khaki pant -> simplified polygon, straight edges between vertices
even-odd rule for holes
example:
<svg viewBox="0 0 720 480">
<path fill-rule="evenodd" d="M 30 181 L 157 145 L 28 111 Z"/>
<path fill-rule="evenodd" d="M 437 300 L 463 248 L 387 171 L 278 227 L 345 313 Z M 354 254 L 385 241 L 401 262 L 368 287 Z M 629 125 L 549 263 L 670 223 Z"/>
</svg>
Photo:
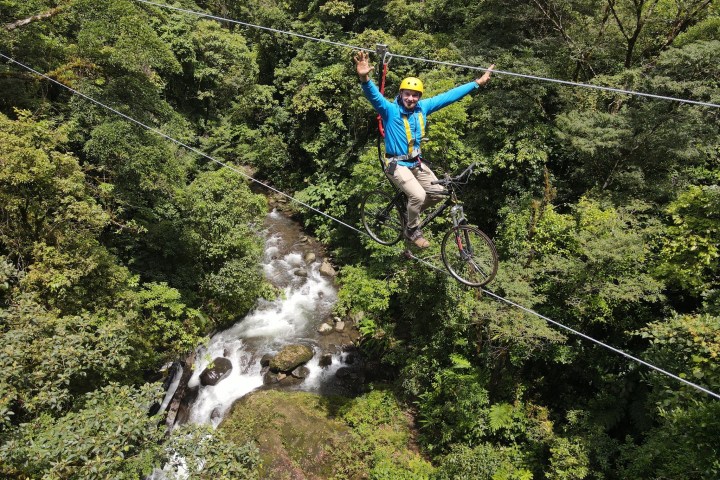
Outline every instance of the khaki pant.
<svg viewBox="0 0 720 480">
<path fill-rule="evenodd" d="M 408 199 L 407 213 L 408 219 L 407 228 L 416 228 L 420 222 L 419 216 L 422 211 L 442 200 L 442 195 L 432 194 L 444 190 L 440 185 L 432 185 L 431 182 L 437 180 L 435 174 L 425 165 L 422 166 L 422 170 L 418 167 L 412 169 L 398 165 L 393 175 L 389 176 L 395 185 L 399 188 L 407 195 Z"/>
</svg>

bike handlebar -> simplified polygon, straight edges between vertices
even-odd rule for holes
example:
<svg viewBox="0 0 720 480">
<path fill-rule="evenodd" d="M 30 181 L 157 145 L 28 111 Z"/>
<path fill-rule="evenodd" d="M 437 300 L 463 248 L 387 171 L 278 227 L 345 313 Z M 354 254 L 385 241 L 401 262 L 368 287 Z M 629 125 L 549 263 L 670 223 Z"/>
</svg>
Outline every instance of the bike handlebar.
<svg viewBox="0 0 720 480">
<path fill-rule="evenodd" d="M 477 168 L 477 162 L 474 162 L 466 168 L 463 172 L 458 175 L 454 177 L 450 177 L 446 175 L 444 179 L 430 182 L 431 184 L 446 185 L 452 183 L 462 183 L 467 180 L 467 178 L 473 171 L 476 166 Z"/>
</svg>

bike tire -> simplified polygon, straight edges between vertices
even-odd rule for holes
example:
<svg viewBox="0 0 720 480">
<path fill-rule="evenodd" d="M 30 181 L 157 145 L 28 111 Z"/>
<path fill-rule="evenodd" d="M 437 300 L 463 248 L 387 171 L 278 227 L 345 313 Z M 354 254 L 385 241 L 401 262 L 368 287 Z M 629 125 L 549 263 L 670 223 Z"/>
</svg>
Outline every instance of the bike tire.
<svg viewBox="0 0 720 480">
<path fill-rule="evenodd" d="M 361 207 L 361 215 L 363 226 L 372 239 L 383 245 L 394 245 L 401 239 L 404 228 L 404 219 L 399 204 L 394 201 L 394 196 L 383 191 L 376 190 L 369 193 L 364 197 Z"/>
<path fill-rule="evenodd" d="M 456 228 L 451 228 L 444 236 L 441 247 L 441 252 L 444 265 L 453 277 L 463 284 L 474 287 L 481 287 L 492 281 L 497 273 L 498 265 L 498 258 L 496 249 L 492 241 L 487 235 L 477 228 L 469 225 L 461 225 Z"/>
</svg>

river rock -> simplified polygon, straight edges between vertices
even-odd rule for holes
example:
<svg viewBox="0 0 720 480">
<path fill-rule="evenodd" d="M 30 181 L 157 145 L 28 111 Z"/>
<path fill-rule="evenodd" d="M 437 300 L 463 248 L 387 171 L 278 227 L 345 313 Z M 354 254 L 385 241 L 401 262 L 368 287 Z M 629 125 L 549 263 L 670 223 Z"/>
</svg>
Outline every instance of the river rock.
<svg viewBox="0 0 720 480">
<path fill-rule="evenodd" d="M 228 358 L 218 357 L 213 360 L 212 364 L 213 364 L 212 368 L 207 368 L 201 373 L 200 378 L 202 386 L 215 385 L 229 375 L 232 370 L 232 363 Z"/>
<path fill-rule="evenodd" d="M 306 264 L 310 264 L 314 262 L 316 260 L 316 256 L 315 253 L 311 252 L 307 252 L 304 257 L 304 260 Z"/>
<path fill-rule="evenodd" d="M 210 417 L 213 422 L 219 422 L 222 418 L 222 413 L 220 408 L 216 406 L 216 408 L 212 410 Z"/>
<path fill-rule="evenodd" d="M 333 326 L 332 326 L 327 323 L 323 323 L 318 327 L 317 332 L 323 334 L 323 335 L 331 333 L 333 330 Z"/>
<path fill-rule="evenodd" d="M 333 278 L 337 275 L 336 271 L 335 270 L 332 266 L 327 259 L 325 259 L 322 264 L 319 270 L 322 275 Z"/>
<path fill-rule="evenodd" d="M 270 362 L 273 357 L 273 355 L 271 354 L 265 354 L 261 357 L 260 362 L 261 367 L 265 367 L 269 366 Z"/>
<path fill-rule="evenodd" d="M 296 344 L 285 346 L 279 353 L 272 358 L 269 365 L 271 371 L 276 372 L 289 372 L 293 370 L 297 367 L 309 361 L 314 355 L 312 348 L 306 345 Z"/>
<path fill-rule="evenodd" d="M 354 368 L 350 367 L 340 367 L 336 372 L 336 377 L 342 380 L 347 383 L 356 384 L 359 388 L 365 380 L 364 372 Z"/>
<path fill-rule="evenodd" d="M 299 379 L 304 379 L 308 377 L 310 373 L 310 370 L 305 366 L 300 366 L 293 370 L 291 373 L 292 376 Z"/>
<path fill-rule="evenodd" d="M 332 363 L 332 354 L 327 353 L 322 355 L 319 361 L 319 366 L 322 367 L 327 367 L 331 365 Z"/>
<path fill-rule="evenodd" d="M 343 332 L 345 328 L 345 322 L 341 321 L 339 321 L 335 323 L 335 330 L 338 332 Z"/>
<path fill-rule="evenodd" d="M 263 384 L 266 386 L 270 386 L 279 382 L 279 380 L 277 377 L 278 374 L 267 370 L 263 376 Z"/>
<path fill-rule="evenodd" d="M 299 268 L 294 271 L 295 275 L 301 277 L 307 277 L 308 275 L 307 269 L 303 268 Z"/>
</svg>

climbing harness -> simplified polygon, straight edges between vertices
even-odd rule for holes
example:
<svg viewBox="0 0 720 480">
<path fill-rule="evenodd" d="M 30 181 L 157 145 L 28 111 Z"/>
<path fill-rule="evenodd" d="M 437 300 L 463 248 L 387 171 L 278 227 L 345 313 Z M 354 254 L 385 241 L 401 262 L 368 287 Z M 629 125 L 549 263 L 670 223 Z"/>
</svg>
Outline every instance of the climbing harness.
<svg viewBox="0 0 720 480">
<path fill-rule="evenodd" d="M 392 156 L 383 156 L 382 152 L 381 141 L 386 137 L 381 115 L 377 114 L 378 130 L 377 145 L 379 161 L 383 170 L 390 175 L 393 174 L 397 165 L 413 168 L 418 167 L 422 169 L 420 148 L 414 146 L 414 138 L 410 123 L 407 114 L 402 114 L 408 145 L 408 153 L 404 155 Z M 379 91 L 384 96 L 385 90 L 386 78 L 392 56 L 389 51 L 387 45 L 383 44 L 376 44 L 376 52 L 381 61 L 381 68 L 379 68 Z M 426 124 L 425 119 L 422 113 L 418 112 L 417 116 L 420 127 L 420 138 L 425 137 L 425 128 Z M 417 78 L 413 80 L 420 82 Z M 405 83 L 408 79 L 403 80 Z"/>
<path fill-rule="evenodd" d="M 402 115 L 408 142 L 408 155 L 412 155 L 414 150 L 414 139 L 407 113 Z M 420 138 L 423 138 L 425 135 L 425 121 L 421 111 L 417 113 L 418 123 L 420 124 L 421 134 Z"/>
</svg>

